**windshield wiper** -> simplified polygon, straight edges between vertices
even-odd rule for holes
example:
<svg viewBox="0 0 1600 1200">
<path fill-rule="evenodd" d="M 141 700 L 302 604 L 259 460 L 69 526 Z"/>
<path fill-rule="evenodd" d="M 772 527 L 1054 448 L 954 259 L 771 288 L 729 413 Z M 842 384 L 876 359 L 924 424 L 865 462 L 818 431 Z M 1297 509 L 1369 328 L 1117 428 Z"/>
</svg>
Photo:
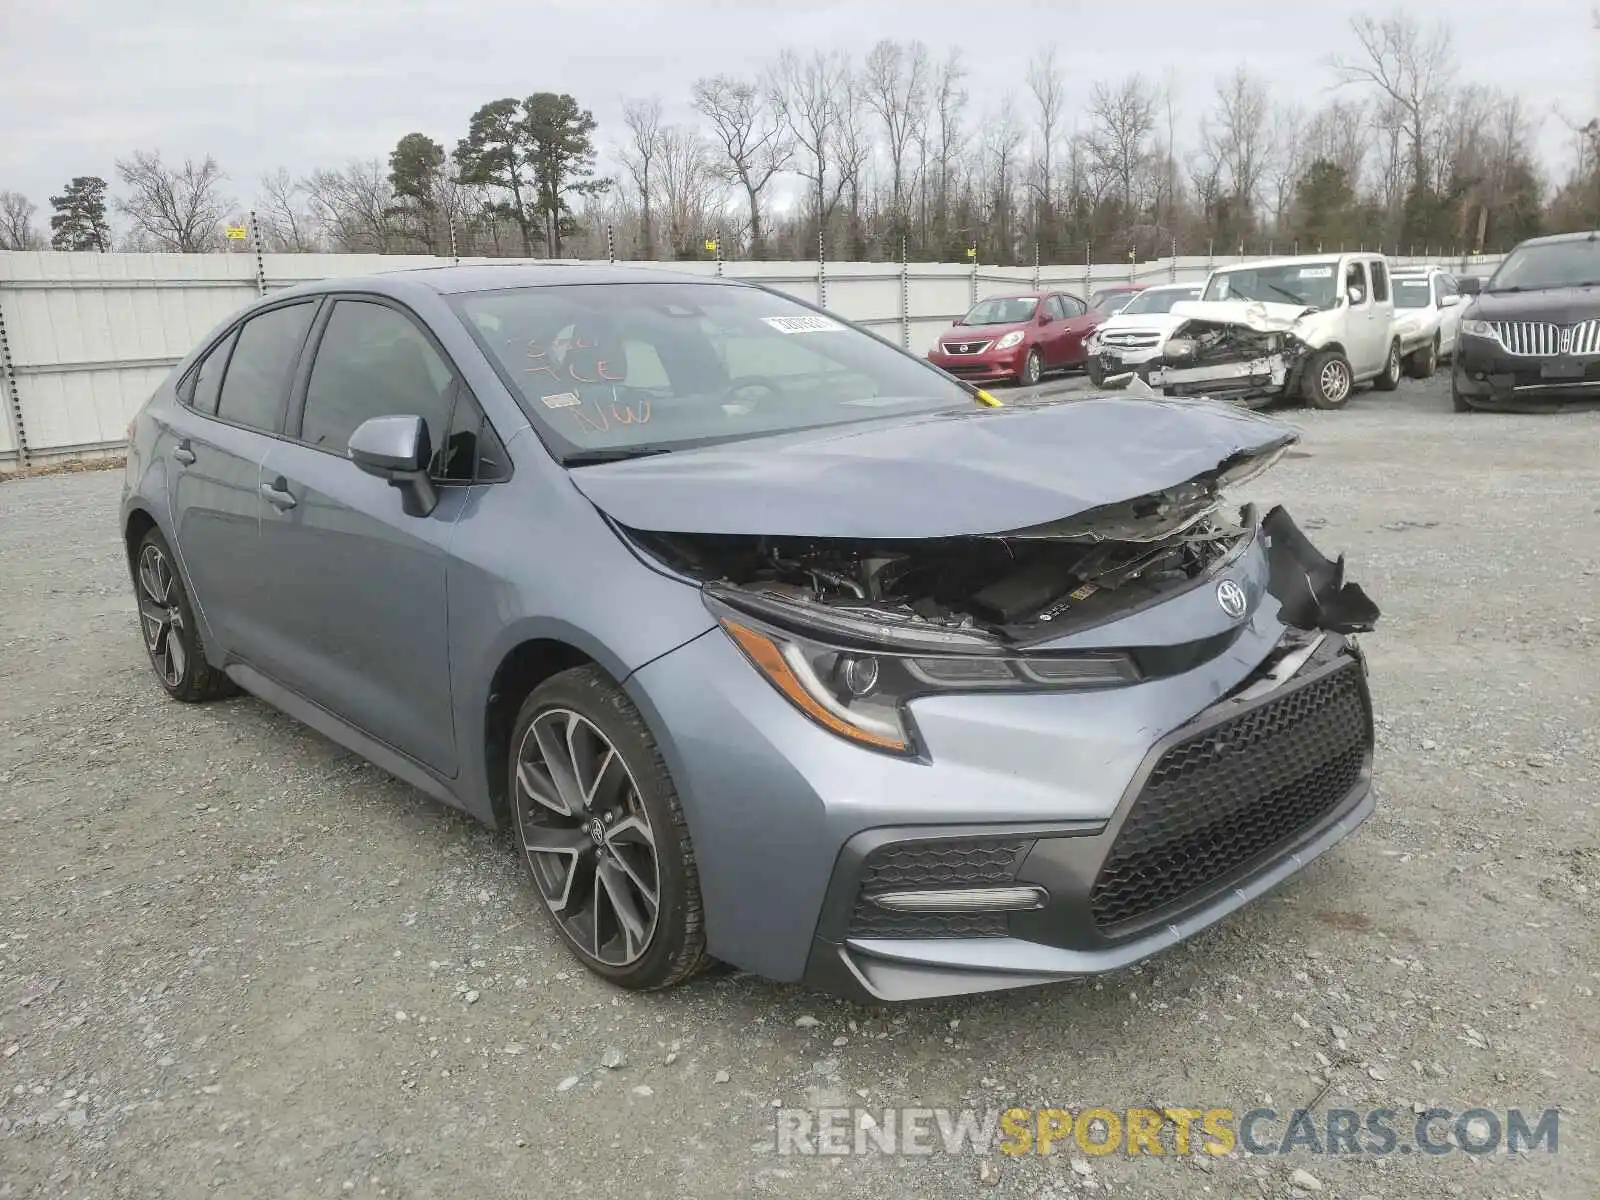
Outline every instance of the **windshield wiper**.
<svg viewBox="0 0 1600 1200">
<path fill-rule="evenodd" d="M 593 465 L 669 453 L 674 447 L 659 445 L 644 444 L 635 446 L 596 448 L 575 451 L 562 457 L 561 462 L 562 466 L 576 466 Z"/>
</svg>

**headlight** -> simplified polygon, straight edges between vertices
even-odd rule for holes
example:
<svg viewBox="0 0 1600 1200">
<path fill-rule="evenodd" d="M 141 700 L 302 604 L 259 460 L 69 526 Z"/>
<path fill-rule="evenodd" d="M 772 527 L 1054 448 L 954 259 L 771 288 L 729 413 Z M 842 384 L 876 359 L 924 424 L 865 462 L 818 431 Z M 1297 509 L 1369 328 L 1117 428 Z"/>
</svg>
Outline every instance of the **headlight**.
<svg viewBox="0 0 1600 1200">
<path fill-rule="evenodd" d="M 1006 657 L 998 655 L 916 655 L 858 650 L 829 645 L 797 632 L 778 628 L 708 601 L 720 624 L 750 662 L 789 702 L 821 727 L 858 744 L 893 753 L 909 754 L 915 749 L 905 703 L 919 695 L 999 690 L 1076 690 L 1115 686 L 1136 681 L 1139 673 L 1130 658 L 1120 653 L 1095 652 L 1061 656 Z"/>
<path fill-rule="evenodd" d="M 995 350 L 1004 350 L 1012 348 L 1018 345 L 1022 342 L 1024 335 L 1022 331 L 1012 331 L 1002 336 L 995 344 Z"/>
<path fill-rule="evenodd" d="M 1463 320 L 1460 324 L 1460 331 L 1466 334 L 1495 340 L 1499 340 L 1492 324 L 1481 320 Z"/>
<path fill-rule="evenodd" d="M 1163 355 L 1180 358 L 1192 355 L 1195 350 L 1195 344 L 1192 339 L 1182 338 L 1172 338 L 1167 341 L 1163 347 Z"/>
</svg>

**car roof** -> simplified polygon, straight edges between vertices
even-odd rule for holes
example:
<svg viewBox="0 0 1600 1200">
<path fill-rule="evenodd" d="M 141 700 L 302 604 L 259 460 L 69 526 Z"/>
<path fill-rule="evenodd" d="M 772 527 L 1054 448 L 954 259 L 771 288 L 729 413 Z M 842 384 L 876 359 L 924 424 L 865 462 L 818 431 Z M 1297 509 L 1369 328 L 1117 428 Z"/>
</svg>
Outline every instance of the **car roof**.
<svg viewBox="0 0 1600 1200">
<path fill-rule="evenodd" d="M 1179 289 L 1194 290 L 1203 288 L 1205 280 L 1196 280 L 1194 281 L 1182 281 L 1151 285 L 1146 286 L 1141 290 L 1152 291 L 1179 290 Z"/>
<path fill-rule="evenodd" d="M 386 295 L 400 295 L 420 288 L 444 295 L 533 287 L 587 284 L 694 283 L 721 286 L 741 286 L 740 280 L 648 267 L 621 266 L 607 263 L 547 263 L 503 262 L 496 263 L 422 267 L 350 277 L 326 278 L 271 294 L 277 296 L 347 290 L 368 291 Z"/>
<path fill-rule="evenodd" d="M 1307 264 L 1336 264 L 1345 254 L 1335 252 L 1315 255 L 1288 256 L 1248 261 L 1222 265 L 1214 268 L 1214 272 L 1228 271 L 1242 269 L 1272 268 L 1283 266 Z M 1360 254 L 1368 252 L 1347 252 L 1351 254 Z M 1371 256 L 1376 256 L 1374 251 Z"/>
<path fill-rule="evenodd" d="M 1513 249 L 1529 246 L 1595 240 L 1600 240 L 1600 230 L 1596 230 L 1547 235 L 1528 239 L 1517 244 Z"/>
</svg>

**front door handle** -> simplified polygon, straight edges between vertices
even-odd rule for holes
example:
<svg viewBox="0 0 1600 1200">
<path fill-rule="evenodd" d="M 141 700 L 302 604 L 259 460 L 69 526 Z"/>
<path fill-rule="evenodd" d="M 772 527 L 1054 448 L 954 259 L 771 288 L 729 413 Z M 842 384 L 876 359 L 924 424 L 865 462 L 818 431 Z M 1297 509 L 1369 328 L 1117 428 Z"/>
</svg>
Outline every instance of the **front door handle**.
<svg viewBox="0 0 1600 1200">
<path fill-rule="evenodd" d="M 288 489 L 287 481 L 283 476 L 279 476 L 271 483 L 261 483 L 260 488 L 260 493 L 268 502 L 281 511 L 285 511 L 294 508 L 297 504 L 297 500 Z"/>
<path fill-rule="evenodd" d="M 190 446 L 189 439 L 185 438 L 177 443 L 172 452 L 173 459 L 180 464 L 187 466 L 196 462 L 196 456 Z"/>
</svg>

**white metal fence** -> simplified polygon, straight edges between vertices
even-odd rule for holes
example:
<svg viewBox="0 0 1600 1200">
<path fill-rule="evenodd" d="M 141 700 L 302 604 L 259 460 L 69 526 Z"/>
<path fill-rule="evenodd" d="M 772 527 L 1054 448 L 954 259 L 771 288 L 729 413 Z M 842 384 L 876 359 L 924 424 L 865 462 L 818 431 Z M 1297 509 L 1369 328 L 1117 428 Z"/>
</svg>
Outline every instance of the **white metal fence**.
<svg viewBox="0 0 1600 1200">
<path fill-rule="evenodd" d="M 209 329 L 262 293 L 309 280 L 450 264 L 454 260 L 426 256 L 244 253 L 193 255 L 0 251 L 0 434 L 0 470 L 118 454 L 129 419 L 175 364 Z M 957 316 L 982 296 L 1032 287 L 1057 288 L 1086 295 L 1098 286 L 1125 281 L 1148 283 L 1203 279 L 1211 268 L 1246 260 L 1192 255 L 1127 265 L 999 267 L 981 265 L 801 262 L 675 262 L 642 264 L 680 272 L 757 280 L 865 325 L 919 354 Z M 1451 261 L 1456 271 L 1486 276 L 1498 256 Z M 509 261 L 462 258 L 461 263 Z"/>
</svg>

